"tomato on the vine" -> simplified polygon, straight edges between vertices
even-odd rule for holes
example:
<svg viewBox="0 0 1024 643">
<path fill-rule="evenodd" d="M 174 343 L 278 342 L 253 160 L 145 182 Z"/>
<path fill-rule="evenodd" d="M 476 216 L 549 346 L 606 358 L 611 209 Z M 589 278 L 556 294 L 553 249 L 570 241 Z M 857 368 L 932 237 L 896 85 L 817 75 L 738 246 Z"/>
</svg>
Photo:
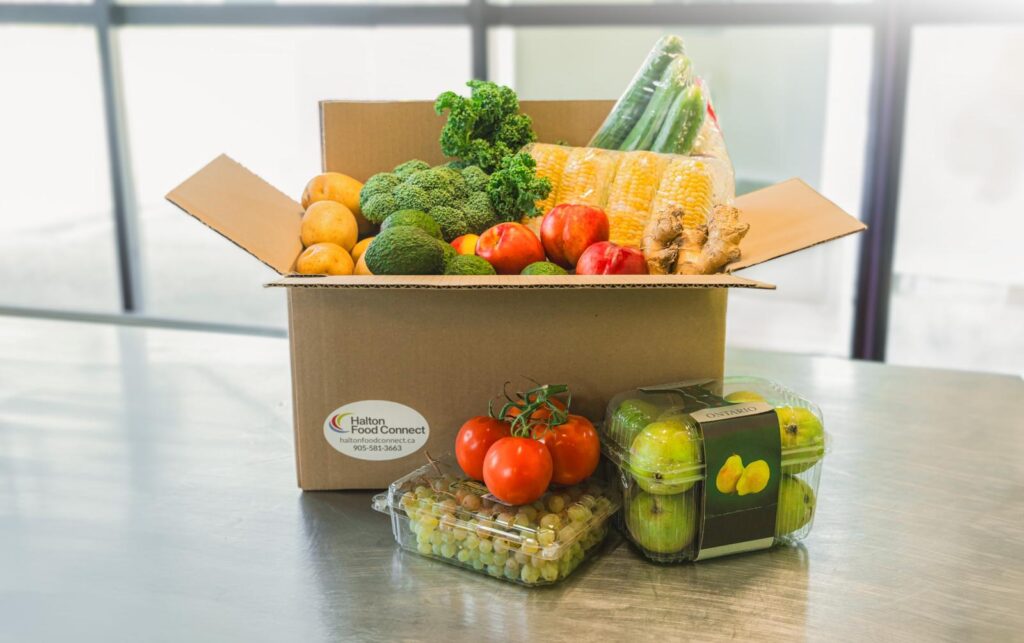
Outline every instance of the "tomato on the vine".
<svg viewBox="0 0 1024 643">
<path fill-rule="evenodd" d="M 490 447 L 496 442 L 511 435 L 509 423 L 504 421 L 487 416 L 476 416 L 464 423 L 457 434 L 455 448 L 456 458 L 460 467 L 471 478 L 477 480 L 483 480 L 483 466 L 485 457 Z"/>
<path fill-rule="evenodd" d="M 551 410 L 549 406 L 544 405 L 531 412 L 528 419 L 532 422 L 544 421 L 551 417 Z M 516 406 L 510 406 L 506 412 L 505 419 L 511 422 L 522 413 L 522 410 Z M 566 404 L 557 398 L 547 398 L 547 402 L 554 405 L 561 411 L 566 411 Z M 531 404 L 536 401 L 536 395 L 531 395 L 529 401 Z"/>
<path fill-rule="evenodd" d="M 600 443 L 596 429 L 590 421 L 582 416 L 569 414 L 566 423 L 558 425 L 535 425 L 532 430 L 533 438 L 547 447 L 553 463 L 552 482 L 564 485 L 573 485 L 589 477 L 597 468 L 600 456 Z"/>
<path fill-rule="evenodd" d="M 515 505 L 528 504 L 538 499 L 545 493 L 552 478 L 553 464 L 548 448 L 536 440 L 525 437 L 506 437 L 495 442 L 487 452 L 483 467 L 483 479 L 490 493 L 505 503 Z"/>
</svg>

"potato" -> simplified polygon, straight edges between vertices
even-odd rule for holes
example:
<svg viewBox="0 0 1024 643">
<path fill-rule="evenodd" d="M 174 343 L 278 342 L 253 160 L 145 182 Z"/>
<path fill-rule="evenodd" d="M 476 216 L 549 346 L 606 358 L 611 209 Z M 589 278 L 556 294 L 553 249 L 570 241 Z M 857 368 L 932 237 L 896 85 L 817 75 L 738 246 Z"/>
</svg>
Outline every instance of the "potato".
<svg viewBox="0 0 1024 643">
<path fill-rule="evenodd" d="M 301 239 L 304 246 L 309 247 L 319 243 L 334 243 L 349 251 L 354 247 L 358 233 L 357 224 L 353 214 L 345 205 L 332 201 L 320 201 L 310 205 L 303 215 L 301 225 Z"/>
<path fill-rule="evenodd" d="M 359 241 L 355 245 L 351 251 L 352 258 L 357 262 L 375 237 L 368 237 Z"/>
<path fill-rule="evenodd" d="M 296 269 L 299 273 L 304 274 L 351 275 L 354 269 L 354 263 L 348 252 L 339 245 L 332 243 L 316 243 L 305 249 L 300 255 L 296 263 Z"/>
<path fill-rule="evenodd" d="M 359 258 L 354 269 L 353 274 L 363 276 L 371 275 L 374 274 L 370 271 L 365 262 L 365 253 L 359 257 Z"/>
<path fill-rule="evenodd" d="M 359 203 L 359 196 L 363 183 L 347 175 L 335 172 L 327 172 L 316 176 L 308 182 L 302 196 L 302 206 L 304 210 L 314 203 L 322 201 L 333 201 L 343 204 L 351 211 L 355 218 L 361 235 L 368 235 L 371 231 L 373 226 L 362 215 Z"/>
</svg>

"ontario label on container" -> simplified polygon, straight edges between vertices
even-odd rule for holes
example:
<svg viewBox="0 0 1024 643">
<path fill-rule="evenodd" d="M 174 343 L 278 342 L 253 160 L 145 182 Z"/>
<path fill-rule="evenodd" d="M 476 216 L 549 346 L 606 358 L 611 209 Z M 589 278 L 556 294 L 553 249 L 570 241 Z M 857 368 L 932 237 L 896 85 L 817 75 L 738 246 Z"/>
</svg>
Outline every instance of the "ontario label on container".
<svg viewBox="0 0 1024 643">
<path fill-rule="evenodd" d="M 429 436 L 429 425 L 423 416 L 413 408 L 396 402 L 381 400 L 365 400 L 343 405 L 328 415 L 324 422 L 324 437 L 331 446 L 344 455 L 363 460 L 378 461 L 396 459 L 410 455 L 425 445 Z"/>
<path fill-rule="evenodd" d="M 702 401 L 709 402 L 708 407 L 691 412 L 691 416 L 699 423 L 703 438 L 706 479 L 703 488 L 703 521 L 696 560 L 767 548 L 774 543 L 781 465 L 781 444 L 778 419 L 772 406 L 763 402 L 731 404 L 717 397 L 718 404 L 706 398 Z"/>
</svg>

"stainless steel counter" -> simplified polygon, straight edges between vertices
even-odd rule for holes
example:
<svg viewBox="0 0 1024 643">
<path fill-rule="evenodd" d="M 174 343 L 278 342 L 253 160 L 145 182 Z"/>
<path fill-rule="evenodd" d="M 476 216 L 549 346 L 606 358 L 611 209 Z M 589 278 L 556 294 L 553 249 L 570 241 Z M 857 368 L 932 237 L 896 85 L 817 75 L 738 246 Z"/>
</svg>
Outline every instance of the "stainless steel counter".
<svg viewBox="0 0 1024 643">
<path fill-rule="evenodd" d="M 387 518 L 369 509 L 369 492 L 301 493 L 295 486 L 291 439 L 287 343 L 274 339 L 0 318 L 0 639 L 14 641 L 160 641 L 491 640 L 660 640 L 735 638 L 747 640 L 1022 640 L 1024 629 L 1024 387 L 1020 378 L 902 368 L 846 361 L 738 351 L 730 353 L 728 371 L 776 378 L 822 404 L 835 447 L 825 464 L 815 529 L 803 546 L 672 567 L 651 566 L 625 543 L 554 588 L 527 590 L 403 553 L 394 544 Z"/>
</svg>

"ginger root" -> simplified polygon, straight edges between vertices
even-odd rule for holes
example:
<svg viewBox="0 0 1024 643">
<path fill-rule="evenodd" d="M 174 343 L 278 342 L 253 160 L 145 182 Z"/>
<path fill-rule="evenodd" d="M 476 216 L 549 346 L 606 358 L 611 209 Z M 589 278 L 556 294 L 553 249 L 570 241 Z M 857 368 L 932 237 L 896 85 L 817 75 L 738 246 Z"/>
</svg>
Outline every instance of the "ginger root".
<svg viewBox="0 0 1024 643">
<path fill-rule="evenodd" d="M 740 258 L 739 244 L 749 229 L 749 224 L 739 222 L 739 209 L 726 205 L 716 205 L 712 210 L 705 225 L 686 227 L 683 223 L 684 211 L 680 209 L 663 211 L 651 218 L 644 232 L 643 248 L 650 274 L 712 274 L 719 271 L 723 266 Z"/>
<path fill-rule="evenodd" d="M 670 211 L 666 210 L 660 215 L 652 216 L 645 228 L 642 240 L 642 249 L 648 265 L 649 274 L 671 274 L 674 270 L 680 251 L 680 238 L 683 232 L 682 217 L 681 210 Z"/>
</svg>

